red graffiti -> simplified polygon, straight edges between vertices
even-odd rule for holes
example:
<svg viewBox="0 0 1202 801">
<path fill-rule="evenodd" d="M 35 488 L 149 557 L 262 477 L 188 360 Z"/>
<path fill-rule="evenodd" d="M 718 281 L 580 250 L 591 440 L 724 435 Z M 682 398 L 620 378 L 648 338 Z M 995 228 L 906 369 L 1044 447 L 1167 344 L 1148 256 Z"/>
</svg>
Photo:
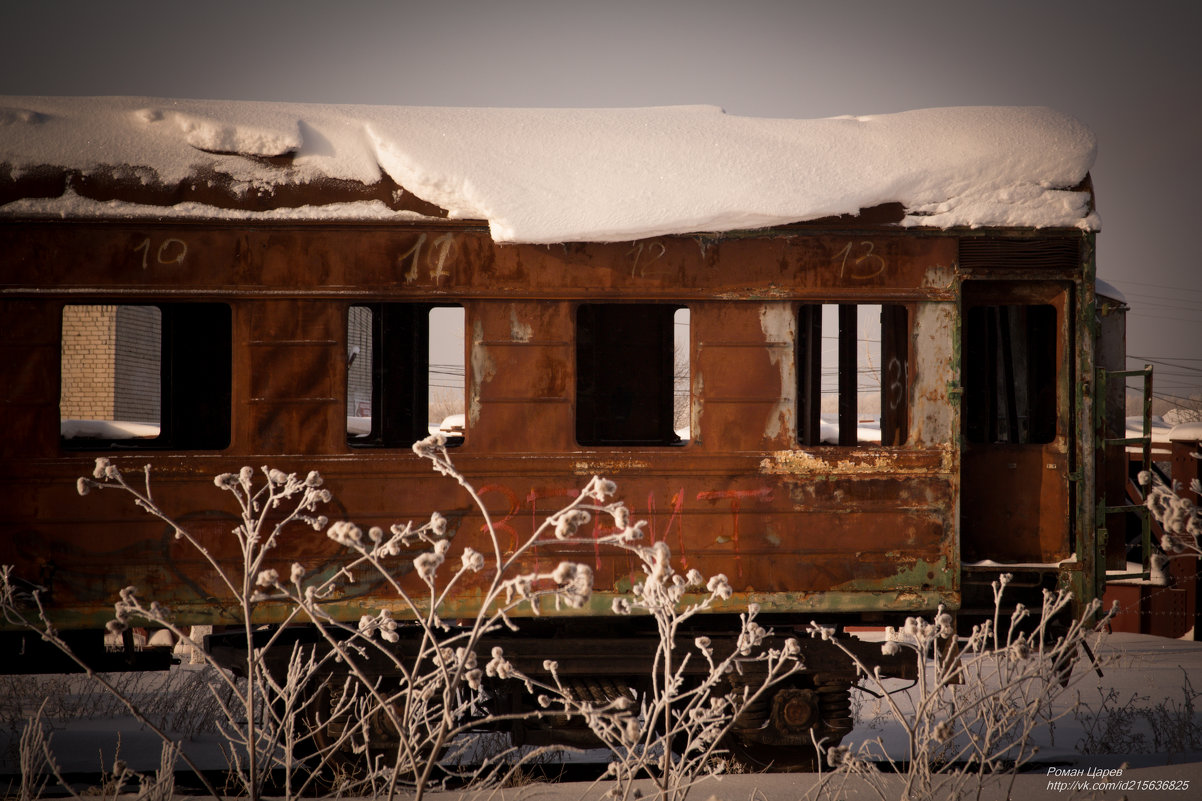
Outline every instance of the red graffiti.
<svg viewBox="0 0 1202 801">
<path fill-rule="evenodd" d="M 767 487 L 751 490 L 729 490 L 705 491 L 697 493 L 697 500 L 704 500 L 715 501 L 723 499 L 729 499 L 733 522 L 732 542 L 735 554 L 735 559 L 738 577 L 742 577 L 743 573 L 739 545 L 739 515 L 742 499 L 750 498 L 769 503 L 773 497 L 772 489 Z"/>
<path fill-rule="evenodd" d="M 518 513 L 521 507 L 521 503 L 517 495 L 508 487 L 498 484 L 486 484 L 477 489 L 477 494 L 482 497 L 490 492 L 499 492 L 504 495 L 508 502 L 509 506 L 507 514 L 499 520 L 493 522 L 493 527 L 499 538 L 502 531 L 508 532 L 510 539 L 509 554 L 517 550 L 519 544 L 518 533 L 508 521 Z M 488 524 L 482 524 L 479 529 L 483 533 L 488 533 Z"/>
<path fill-rule="evenodd" d="M 492 523 L 499 540 L 507 533 L 509 542 L 507 553 L 514 553 L 521 545 L 520 536 L 515 526 L 517 516 L 525 511 L 523 507 L 528 504 L 532 537 L 543 522 L 538 507 L 539 502 L 548 499 L 573 499 L 579 497 L 580 489 L 531 487 L 523 498 L 504 484 L 488 484 L 480 487 L 477 494 L 483 496 L 490 492 L 500 493 L 506 499 L 507 509 L 504 515 Z M 654 489 L 647 493 L 648 544 L 658 541 L 669 541 L 674 526 L 676 530 L 677 554 L 681 570 L 689 570 L 689 562 L 684 533 L 684 516 L 685 490 L 681 488 L 672 494 L 665 520 L 661 521 Z M 773 490 L 770 486 L 753 489 L 730 489 L 698 492 L 695 500 L 713 502 L 728 501 L 731 517 L 731 542 L 734 552 L 736 575 L 741 578 L 744 574 L 740 549 L 740 514 L 744 500 L 766 503 L 773 501 Z M 616 531 L 602 515 L 595 515 L 593 521 L 594 554 L 597 570 L 602 568 L 600 539 Z M 538 549 L 534 549 L 535 569 L 538 569 Z M 637 509 L 632 505 L 630 509 L 632 516 L 637 517 Z M 560 505 L 552 504 L 556 509 L 545 510 L 543 514 L 556 511 Z M 481 525 L 480 530 L 487 533 L 487 525 Z"/>
<path fill-rule="evenodd" d="M 534 536 L 542 522 L 539 517 L 537 509 L 537 501 L 546 498 L 565 497 L 574 499 L 579 496 L 580 492 L 579 488 L 530 488 L 526 498 L 526 503 L 530 506 L 531 518 L 531 536 Z M 535 563 L 534 569 L 537 573 L 539 569 L 539 551 L 535 547 L 534 552 Z"/>
<path fill-rule="evenodd" d="M 680 563 L 683 569 L 688 570 L 688 562 L 683 533 L 683 521 L 682 514 L 684 498 L 684 492 L 683 488 L 673 494 L 671 502 L 671 512 L 664 528 L 662 539 L 667 542 L 673 524 L 675 521 L 678 533 L 679 553 Z M 656 513 L 655 492 L 648 492 L 648 508 L 649 538 L 651 543 L 656 542 L 656 532 L 655 525 Z"/>
</svg>

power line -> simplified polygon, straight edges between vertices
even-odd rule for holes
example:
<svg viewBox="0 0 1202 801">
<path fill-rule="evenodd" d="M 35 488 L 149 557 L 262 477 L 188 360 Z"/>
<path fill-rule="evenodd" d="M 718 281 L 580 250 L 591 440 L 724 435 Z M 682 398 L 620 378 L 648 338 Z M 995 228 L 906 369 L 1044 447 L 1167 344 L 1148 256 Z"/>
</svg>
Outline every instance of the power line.
<svg viewBox="0 0 1202 801">
<path fill-rule="evenodd" d="M 1143 314 L 1136 312 L 1130 312 L 1130 316 L 1152 318 L 1163 321 L 1168 320 L 1189 323 L 1198 323 L 1198 320 L 1171 317 L 1167 317 L 1162 315 L 1147 314 Z"/>
<path fill-rule="evenodd" d="M 1159 361 L 1152 357 L 1133 355 L 1128 354 L 1127 359 L 1137 359 L 1161 363 L 1168 363 L 1180 361 L 1193 361 L 1202 362 L 1202 358 L 1186 357 L 1160 357 L 1165 361 Z"/>
<path fill-rule="evenodd" d="M 1125 284 L 1142 287 L 1151 287 L 1176 291 L 1192 292 L 1202 294 L 1202 290 L 1179 286 L 1154 284 L 1141 281 L 1136 281 L 1121 279 L 1103 279 L 1115 284 Z"/>
</svg>

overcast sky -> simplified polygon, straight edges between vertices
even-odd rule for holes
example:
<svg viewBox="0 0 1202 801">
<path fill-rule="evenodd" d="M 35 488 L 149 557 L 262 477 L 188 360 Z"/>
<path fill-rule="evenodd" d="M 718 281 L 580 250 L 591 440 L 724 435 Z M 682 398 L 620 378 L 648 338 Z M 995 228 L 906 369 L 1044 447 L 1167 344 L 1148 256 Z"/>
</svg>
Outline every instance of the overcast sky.
<svg viewBox="0 0 1202 801">
<path fill-rule="evenodd" d="M 954 105 L 1048 105 L 1075 115 L 1096 131 L 1100 153 L 1092 174 L 1103 227 L 1098 239 L 1099 275 L 1124 292 L 1132 306 L 1128 353 L 1156 360 L 1160 390 L 1202 392 L 1202 274 L 1194 194 L 1202 183 L 1202 73 L 1195 43 L 1202 30 L 1202 3 L 1191 0 L 1129 3 L 1065 0 L 855 2 L 559 1 L 383 2 L 25 2 L 2 0 L 0 26 L 7 34 L 0 52 L 0 94 L 113 95 L 442 106 L 633 106 L 706 103 L 743 115 L 806 118 Z"/>
</svg>

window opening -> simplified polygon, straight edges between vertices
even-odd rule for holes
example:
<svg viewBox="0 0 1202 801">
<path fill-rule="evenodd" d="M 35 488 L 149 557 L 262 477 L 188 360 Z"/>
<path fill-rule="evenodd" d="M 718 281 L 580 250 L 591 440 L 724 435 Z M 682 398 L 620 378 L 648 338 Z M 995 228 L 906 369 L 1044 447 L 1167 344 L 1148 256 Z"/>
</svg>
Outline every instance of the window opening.
<svg viewBox="0 0 1202 801">
<path fill-rule="evenodd" d="M 382 303 L 351 306 L 349 310 L 347 340 L 347 436 L 349 445 L 372 447 L 409 447 L 412 443 L 440 430 L 448 436 L 448 445 L 460 445 L 465 435 L 464 309 L 460 306 L 438 306 L 431 304 Z"/>
<path fill-rule="evenodd" d="M 640 445 L 648 446 L 681 444 L 682 438 L 675 430 L 677 414 L 688 414 L 683 410 L 688 405 L 682 388 L 688 379 L 675 368 L 687 357 L 676 355 L 681 351 L 686 352 L 687 330 L 677 337 L 677 314 L 683 307 L 664 304 L 584 304 L 577 308 L 576 380 L 576 432 L 578 444 L 589 446 Z M 676 401 L 678 389 L 683 400 Z"/>
<path fill-rule="evenodd" d="M 72 304 L 63 307 L 61 327 L 60 392 L 60 432 L 64 447 L 86 449 L 110 447 L 140 448 L 221 449 L 229 446 L 231 390 L 231 311 L 224 304 Z"/>
<path fill-rule="evenodd" d="M 448 436 L 448 444 L 458 444 L 463 440 L 466 426 L 466 417 L 464 308 L 458 307 L 438 307 L 431 309 L 429 319 L 430 326 L 428 388 L 428 426 L 430 431 L 441 431 Z"/>
<path fill-rule="evenodd" d="M 902 445 L 907 438 L 909 325 L 907 308 L 901 305 L 807 304 L 798 309 L 798 357 L 799 440 L 802 444 L 852 446 L 862 444 Z"/>
<path fill-rule="evenodd" d="M 965 381 L 965 427 L 968 441 L 980 443 L 1045 444 L 1055 439 L 1057 419 L 1056 400 L 1056 309 L 1049 305 L 998 305 L 972 307 L 967 310 L 965 322 L 966 334 L 963 358 Z"/>
<path fill-rule="evenodd" d="M 673 349 L 673 425 L 675 433 L 680 440 L 688 440 L 691 436 L 691 320 L 689 308 L 676 308 L 673 318 L 673 330 L 674 334 Z"/>
</svg>

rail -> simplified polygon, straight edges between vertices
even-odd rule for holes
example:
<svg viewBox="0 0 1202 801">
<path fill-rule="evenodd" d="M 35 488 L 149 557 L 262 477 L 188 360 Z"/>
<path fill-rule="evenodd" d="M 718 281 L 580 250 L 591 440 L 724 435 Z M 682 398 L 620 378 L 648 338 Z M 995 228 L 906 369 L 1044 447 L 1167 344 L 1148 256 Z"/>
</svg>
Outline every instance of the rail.
<svg viewBox="0 0 1202 801">
<path fill-rule="evenodd" d="M 1142 402 L 1142 435 L 1137 437 L 1101 437 L 1101 452 L 1105 455 L 1107 445 L 1142 445 L 1141 473 L 1151 470 L 1151 422 L 1153 367 L 1146 364 L 1141 370 L 1109 371 L 1101 368 L 1097 372 L 1098 398 L 1107 398 L 1107 386 L 1111 378 L 1124 379 L 1134 377 L 1143 377 Z M 1108 580 L 1135 579 L 1150 579 L 1151 533 L 1151 517 L 1144 503 L 1109 505 L 1104 497 L 1099 505 L 1099 520 L 1105 520 L 1107 514 L 1131 511 L 1139 515 L 1141 523 L 1141 560 L 1143 568 L 1141 572 L 1106 576 Z M 1096 406 L 1099 419 L 1095 421 L 1097 431 L 1105 432 L 1105 403 Z M 1100 543 L 1107 535 L 1105 527 L 1101 526 L 1098 531 Z"/>
</svg>

